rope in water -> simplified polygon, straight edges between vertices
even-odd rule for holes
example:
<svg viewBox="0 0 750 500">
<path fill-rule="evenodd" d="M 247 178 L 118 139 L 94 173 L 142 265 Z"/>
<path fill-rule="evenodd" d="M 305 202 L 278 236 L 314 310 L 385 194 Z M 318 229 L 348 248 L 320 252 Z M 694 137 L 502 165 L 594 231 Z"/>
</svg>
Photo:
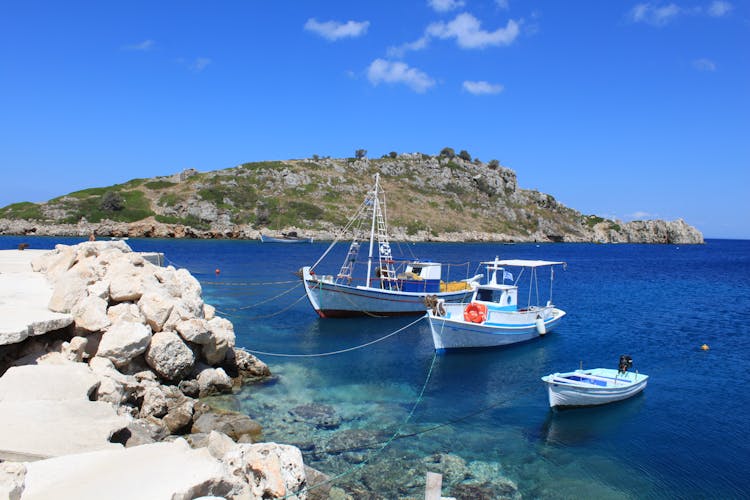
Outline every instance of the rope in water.
<svg viewBox="0 0 750 500">
<path fill-rule="evenodd" d="M 267 315 L 263 315 L 248 317 L 243 316 L 243 319 L 252 320 L 264 319 L 273 317 L 281 314 L 289 310 L 303 299 L 306 298 L 306 294 L 301 296 L 293 302 L 286 307 L 275 312 Z M 232 313 L 222 310 L 216 309 L 216 311 L 225 316 L 235 317 L 239 317 L 241 315 Z"/>
<path fill-rule="evenodd" d="M 303 284 L 300 282 L 296 282 L 298 283 L 294 286 L 272 297 L 268 298 L 256 303 L 236 308 L 225 308 L 225 311 L 235 311 L 244 310 L 256 307 L 269 302 L 273 300 L 277 299 L 289 293 Z M 274 315 L 279 313 L 277 311 Z"/>
<path fill-rule="evenodd" d="M 434 352 L 427 375 L 421 389 L 408 414 L 404 421 L 398 427 L 390 438 L 378 444 L 382 444 L 379 449 L 372 452 L 361 462 L 353 466 L 347 470 L 322 482 L 312 485 L 294 493 L 289 494 L 281 498 L 289 498 L 294 497 L 302 493 L 335 481 L 358 471 L 370 463 L 373 459 L 384 451 L 399 435 L 404 426 L 408 424 L 421 401 L 423 400 L 424 394 L 431 378 L 437 357 L 437 353 Z"/>
<path fill-rule="evenodd" d="M 257 355 L 297 358 L 303 358 L 322 357 L 336 355 L 345 353 L 364 348 L 387 339 L 409 328 L 425 318 L 425 316 L 421 316 L 420 318 L 386 335 L 372 341 L 356 346 L 340 350 L 321 353 L 305 354 L 276 353 L 260 351 L 249 349 L 243 349 L 248 352 Z"/>
</svg>

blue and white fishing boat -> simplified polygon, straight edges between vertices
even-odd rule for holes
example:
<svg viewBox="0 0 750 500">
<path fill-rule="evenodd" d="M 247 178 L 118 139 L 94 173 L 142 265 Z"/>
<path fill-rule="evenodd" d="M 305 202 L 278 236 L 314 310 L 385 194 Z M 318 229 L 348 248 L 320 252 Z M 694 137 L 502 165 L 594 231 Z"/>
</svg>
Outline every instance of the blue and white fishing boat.
<svg viewBox="0 0 750 500">
<path fill-rule="evenodd" d="M 447 303 L 464 301 L 471 295 L 482 275 L 451 282 L 442 279 L 444 267 L 441 263 L 422 260 L 398 260 L 394 257 L 387 233 L 385 195 L 380 183 L 379 174 L 375 174 L 373 187 L 368 191 L 356 214 L 351 218 L 339 237 L 334 240 L 316 263 L 301 269 L 301 275 L 308 298 L 314 310 L 323 318 L 363 316 L 386 316 L 424 314 L 426 308 L 424 300 L 426 296 L 433 295 Z M 354 234 L 343 263 L 337 274 L 323 274 L 318 272 L 319 265 L 345 234 Z M 367 247 L 367 261 L 361 261 L 357 259 L 363 247 Z"/>
<path fill-rule="evenodd" d="M 542 377 L 542 381 L 547 385 L 549 404 L 551 408 L 560 408 L 602 405 L 627 399 L 636 395 L 645 389 L 648 381 L 648 375 L 627 371 L 632 364 L 630 356 L 623 355 L 620 359 L 619 369 L 597 368 L 585 370 L 581 369 L 564 373 L 555 373 Z"/>
<path fill-rule="evenodd" d="M 502 346 L 530 340 L 550 332 L 562 319 L 566 313 L 552 305 L 552 284 L 554 280 L 554 265 L 564 265 L 563 262 L 535 260 L 496 260 L 481 263 L 486 266 L 487 282 L 476 287 L 469 303 L 447 303 L 438 298 L 428 301 L 430 308 L 427 313 L 435 349 L 439 351 L 450 349 L 492 347 Z M 547 267 L 550 271 L 550 285 L 549 298 L 545 304 L 539 305 L 538 269 Z M 525 272 L 529 274 L 528 302 L 525 307 L 519 307 L 518 300 L 519 282 Z M 519 269 L 515 282 L 511 270 Z M 535 299 L 536 305 L 532 305 L 532 292 Z"/>
</svg>

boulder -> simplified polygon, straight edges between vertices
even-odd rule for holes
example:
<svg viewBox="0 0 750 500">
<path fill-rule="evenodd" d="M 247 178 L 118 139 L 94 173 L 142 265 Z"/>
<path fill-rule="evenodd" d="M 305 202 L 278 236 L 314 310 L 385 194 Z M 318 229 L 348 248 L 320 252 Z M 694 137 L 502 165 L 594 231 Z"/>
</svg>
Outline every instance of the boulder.
<svg viewBox="0 0 750 500">
<path fill-rule="evenodd" d="M 139 323 L 124 321 L 119 321 L 108 328 L 108 329 L 102 336 L 96 355 L 110 359 L 114 364 L 118 368 L 125 366 L 136 357 L 146 352 L 152 337 L 151 330 L 149 326 Z"/>
<path fill-rule="evenodd" d="M 167 380 L 174 381 L 178 381 L 186 377 L 191 371 L 195 362 L 195 357 L 192 351 L 175 332 L 157 332 L 151 339 L 150 345 L 146 351 L 146 362 L 158 375 Z"/>
<path fill-rule="evenodd" d="M 223 362 L 226 357 L 228 349 L 233 348 L 235 344 L 235 336 L 233 326 L 231 322 L 223 318 L 216 317 L 207 322 L 211 334 L 210 339 L 203 346 L 202 353 L 205 360 L 208 364 L 213 365 Z"/>
<path fill-rule="evenodd" d="M 73 307 L 87 296 L 87 288 L 97 280 L 97 276 L 95 271 L 90 262 L 79 262 L 62 274 L 56 282 L 53 292 L 48 305 L 49 309 L 55 312 L 69 313 Z"/>
<path fill-rule="evenodd" d="M 62 354 L 69 360 L 75 362 L 80 362 L 87 357 L 86 349 L 88 345 L 88 340 L 86 337 L 76 336 L 69 341 L 62 344 Z"/>
<path fill-rule="evenodd" d="M 108 308 L 107 315 L 111 323 L 115 323 L 119 321 L 127 321 L 139 323 L 145 323 L 145 319 L 141 313 L 140 310 L 136 304 L 129 302 L 122 302 Z"/>
<path fill-rule="evenodd" d="M 143 417 L 154 416 L 152 417 L 160 418 L 166 415 L 168 410 L 167 399 L 159 387 L 149 387 L 144 390 L 143 401 L 140 411 L 140 416 Z"/>
<path fill-rule="evenodd" d="M 262 428 L 259 424 L 246 415 L 233 412 L 222 412 L 220 413 L 211 411 L 201 414 L 193 423 L 191 433 L 209 433 L 214 430 L 225 434 L 236 441 L 246 435 L 256 439 L 261 435 Z"/>
<path fill-rule="evenodd" d="M 197 379 L 199 386 L 199 397 L 204 397 L 219 393 L 227 393 L 232 391 L 232 381 L 231 379 L 222 368 L 213 368 L 207 367 L 198 374 Z"/>
<path fill-rule="evenodd" d="M 142 295 L 138 302 L 138 306 L 146 321 L 153 331 L 157 332 L 161 331 L 164 324 L 169 317 L 174 305 L 173 300 L 166 294 L 158 292 L 149 291 Z"/>
<path fill-rule="evenodd" d="M 190 319 L 184 320 L 176 324 L 176 331 L 186 340 L 198 344 L 205 344 L 209 342 L 211 337 L 211 333 L 209 330 L 208 322 L 204 319 L 198 318 L 194 318 Z"/>
<path fill-rule="evenodd" d="M 10 367 L 0 379 L 0 401 L 29 401 L 48 400 L 59 401 L 73 399 L 89 401 L 100 383 L 98 378 L 89 368 L 86 364 L 68 362 L 64 364 L 45 364 Z"/>
<path fill-rule="evenodd" d="M 72 308 L 71 312 L 77 327 L 90 332 L 102 330 L 111 324 L 107 314 L 107 301 L 98 296 L 89 295 L 76 303 Z"/>
<path fill-rule="evenodd" d="M 226 372 L 233 378 L 263 378 L 271 376 L 271 372 L 268 366 L 254 355 L 240 348 L 234 348 L 228 350 L 223 366 Z"/>
<path fill-rule="evenodd" d="M 247 498 L 287 498 L 295 494 L 304 488 L 306 484 L 306 478 L 303 460 L 300 450 L 292 446 L 273 443 L 262 443 L 260 444 L 241 444 L 226 453 L 221 459 L 229 471 L 230 476 L 240 479 L 240 483 L 247 489 L 244 494 Z M 306 493 L 299 493 L 298 498 L 306 498 Z"/>
</svg>

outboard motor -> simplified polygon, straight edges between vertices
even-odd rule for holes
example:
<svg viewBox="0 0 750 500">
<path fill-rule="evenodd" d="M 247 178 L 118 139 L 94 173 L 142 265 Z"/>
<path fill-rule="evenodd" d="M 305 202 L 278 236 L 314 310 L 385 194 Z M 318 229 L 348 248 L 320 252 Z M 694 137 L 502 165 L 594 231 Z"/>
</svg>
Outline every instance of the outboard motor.
<svg viewBox="0 0 750 500">
<path fill-rule="evenodd" d="M 633 361 L 631 356 L 627 355 L 621 355 L 619 359 L 619 365 L 618 369 L 620 373 L 624 373 L 628 371 L 628 369 L 632 367 Z"/>
</svg>

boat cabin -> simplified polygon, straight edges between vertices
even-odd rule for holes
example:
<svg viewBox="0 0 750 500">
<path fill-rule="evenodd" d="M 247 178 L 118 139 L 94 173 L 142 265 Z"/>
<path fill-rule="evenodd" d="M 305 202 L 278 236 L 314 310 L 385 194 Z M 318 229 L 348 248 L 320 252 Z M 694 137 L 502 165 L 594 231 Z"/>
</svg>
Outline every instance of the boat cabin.
<svg viewBox="0 0 750 500">
<path fill-rule="evenodd" d="M 401 290 L 405 292 L 417 292 L 436 293 L 440 292 L 441 275 L 442 267 L 440 263 L 430 262 L 415 261 L 407 263 L 403 274 L 399 274 L 397 277 L 401 283 Z"/>
</svg>

